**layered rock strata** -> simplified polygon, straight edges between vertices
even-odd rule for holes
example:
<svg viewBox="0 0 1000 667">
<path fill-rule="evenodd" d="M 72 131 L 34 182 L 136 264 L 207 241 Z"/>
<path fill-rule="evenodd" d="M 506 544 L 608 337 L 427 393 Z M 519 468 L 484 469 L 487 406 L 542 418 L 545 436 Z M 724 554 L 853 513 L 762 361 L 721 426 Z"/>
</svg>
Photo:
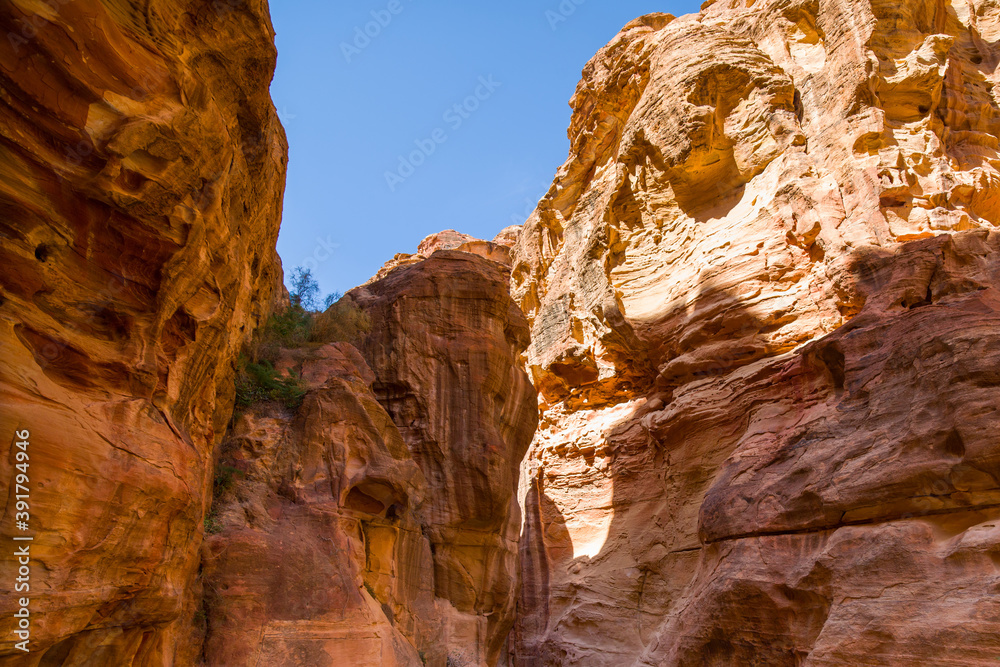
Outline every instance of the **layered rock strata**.
<svg viewBox="0 0 1000 667">
<path fill-rule="evenodd" d="M 283 365 L 309 388 L 301 408 L 259 407 L 232 420 L 234 357 L 279 292 L 281 268 L 274 253 L 287 149 L 266 90 L 275 59 L 265 2 L 9 1 L 0 8 L 0 235 L 0 433 L 30 430 L 32 654 L 24 656 L 12 644 L 17 593 L 0 590 L 0 664 L 709 665 L 994 664 L 1000 653 L 1000 446 L 996 443 L 1000 352 L 998 98 L 1000 10 L 991 2 L 710 0 L 697 16 L 648 15 L 631 23 L 589 63 L 573 100 L 569 158 L 522 232 L 508 229 L 489 243 L 450 231 L 435 235 L 349 295 L 374 324 L 363 342 L 286 351 Z M 7 500 L 2 539 L 15 530 L 14 444 L 0 465 Z M 204 545 L 200 538 L 214 479 L 218 497 Z"/>
<path fill-rule="evenodd" d="M 357 347 L 339 342 L 311 350 L 286 351 L 282 366 L 307 383 L 309 393 L 295 414 L 264 405 L 237 419 L 221 460 L 236 482 L 214 508 L 222 531 L 206 541 L 204 571 L 207 630 L 204 664 L 481 666 L 496 664 L 513 624 L 518 582 L 517 550 L 520 516 L 516 501 L 518 469 L 537 423 L 536 395 L 521 365 L 528 332 L 524 316 L 508 294 L 508 266 L 462 250 L 437 250 L 421 261 L 400 266 L 346 296 L 367 312 L 372 330 Z"/>
<path fill-rule="evenodd" d="M 7 583 L 0 590 L 0 664 L 190 665 L 197 650 L 188 630 L 194 607 L 202 523 L 211 486 L 214 446 L 222 439 L 233 408 L 233 357 L 266 313 L 282 273 L 275 251 L 286 165 L 286 142 L 267 91 L 276 57 L 266 2 L 56 0 L 52 2 L 12 0 L 0 4 L 0 317 L 0 433 L 9 451 L 0 458 L 0 478 L 6 507 L 0 532 L 6 546 L 13 533 L 31 535 L 30 655 L 14 648 L 18 593 Z M 15 527 L 15 430 L 29 430 L 30 530 Z M 5 546 L 0 557 L 6 583 L 15 581 L 13 550 Z"/>
<path fill-rule="evenodd" d="M 571 103 L 570 156 L 514 246 L 513 291 L 532 325 L 527 364 L 541 395 L 542 420 L 523 469 L 522 594 L 511 654 L 518 665 L 992 664 L 1000 654 L 1000 610 L 991 600 L 1000 589 L 1000 447 L 996 440 L 1000 236 L 997 72 L 1000 11 L 990 3 L 791 2 L 708 2 L 698 16 L 649 15 L 631 23 L 588 64 Z"/>
<path fill-rule="evenodd" d="M 398 253 L 390 260 L 386 262 L 369 283 L 383 278 L 396 268 L 421 262 L 439 250 L 457 250 L 478 255 L 509 267 L 511 262 L 510 248 L 513 246 L 520 234 L 521 226 L 510 226 L 501 231 L 492 241 L 485 241 L 469 235 L 452 230 L 447 230 L 432 234 L 421 241 L 416 253 Z"/>
</svg>

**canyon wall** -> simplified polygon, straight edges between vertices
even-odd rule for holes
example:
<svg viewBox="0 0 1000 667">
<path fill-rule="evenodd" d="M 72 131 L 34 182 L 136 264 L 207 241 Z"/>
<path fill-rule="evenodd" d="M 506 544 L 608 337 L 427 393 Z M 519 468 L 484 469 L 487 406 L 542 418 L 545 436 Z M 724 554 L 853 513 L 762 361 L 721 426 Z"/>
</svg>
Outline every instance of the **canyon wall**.
<svg viewBox="0 0 1000 667">
<path fill-rule="evenodd" d="M 8 0 L 0 4 L 0 354 L 0 431 L 8 449 L 0 461 L 5 509 L 0 534 L 5 582 L 15 581 L 12 534 L 31 535 L 30 655 L 14 648 L 18 593 L 5 583 L 0 592 L 0 664 L 60 664 L 143 665 L 192 664 L 199 649 L 188 628 L 195 611 L 202 525 L 213 477 L 213 449 L 222 439 L 233 410 L 233 358 L 255 326 L 266 316 L 282 275 L 275 249 L 286 165 L 286 140 L 267 91 L 277 56 L 266 1 Z M 30 530 L 15 528 L 16 430 L 29 430 Z"/>
<path fill-rule="evenodd" d="M 523 466 L 522 592 L 510 655 L 517 665 L 801 665 L 996 664 L 1000 650 L 1000 445 L 997 441 L 1000 395 L 1000 176 L 998 82 L 1000 7 L 991 2 L 719 0 L 682 19 L 655 13 L 632 22 L 591 60 L 571 102 L 570 154 L 514 247 L 512 290 L 532 325 L 527 365 L 542 398 L 539 429 Z"/>
<path fill-rule="evenodd" d="M 1000 416 L 1000 182 L 999 7 L 991 3 L 752 0 L 707 2 L 698 16 L 649 15 L 632 22 L 588 64 L 571 104 L 570 156 L 527 224 L 486 243 L 451 231 L 432 236 L 346 297 L 372 324 L 361 339 L 282 350 L 278 368 L 305 385 L 300 407 L 260 404 L 233 415 L 235 357 L 281 295 L 277 237 L 287 149 L 268 91 L 276 55 L 265 1 L 9 0 L 0 11 L 0 408 L 0 430 L 11 444 L 0 465 L 6 500 L 0 539 L 32 535 L 31 655 L 14 648 L 16 592 L 0 590 L 0 665 L 75 664 L 191 665 L 702 665 L 995 664 L 1000 655 Z M 30 529 L 16 528 L 16 430 L 29 430 Z M 9 548 L 0 559 L 9 574 L 16 565 Z"/>
<path fill-rule="evenodd" d="M 204 566 L 206 639 L 205 665 L 392 666 L 476 667 L 496 664 L 512 627 L 517 596 L 519 512 L 516 501 L 518 469 L 537 423 L 536 396 L 520 360 L 527 343 L 527 323 L 508 292 L 509 266 L 489 258 L 506 259 L 508 249 L 492 243 L 445 242 L 421 246 L 422 254 L 399 258 L 377 279 L 347 295 L 370 319 L 370 332 L 356 345 L 337 343 L 283 351 L 277 366 L 305 383 L 309 391 L 297 411 L 263 404 L 236 418 L 230 439 L 223 445 L 222 469 L 235 478 L 213 507 L 219 531 L 206 540 Z"/>
</svg>

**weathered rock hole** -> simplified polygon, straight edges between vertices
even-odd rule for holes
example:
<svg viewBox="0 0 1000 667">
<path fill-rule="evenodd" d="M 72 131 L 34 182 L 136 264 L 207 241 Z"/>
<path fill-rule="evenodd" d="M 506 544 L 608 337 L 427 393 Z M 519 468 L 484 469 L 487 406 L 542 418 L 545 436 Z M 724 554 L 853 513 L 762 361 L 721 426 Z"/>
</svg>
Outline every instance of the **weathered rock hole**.
<svg viewBox="0 0 1000 667">
<path fill-rule="evenodd" d="M 943 449 L 945 454 L 948 456 L 956 458 L 964 458 L 966 450 L 965 447 L 964 442 L 957 430 L 953 429 L 946 438 Z"/>
<path fill-rule="evenodd" d="M 840 390 L 844 388 L 845 380 L 846 376 L 845 371 L 846 365 L 844 353 L 834 344 L 830 344 L 820 348 L 816 354 L 817 359 L 820 360 L 830 373 L 834 385 L 836 389 Z"/>
<path fill-rule="evenodd" d="M 880 197 L 879 204 L 881 208 L 901 208 L 907 206 L 908 202 L 906 199 L 897 195 L 885 195 Z"/>
<path fill-rule="evenodd" d="M 164 327 L 161 342 L 165 353 L 172 358 L 178 350 L 190 342 L 195 340 L 197 335 L 197 321 L 182 309 L 178 308 Z"/>
<path fill-rule="evenodd" d="M 50 257 L 51 253 L 50 247 L 45 244 L 40 244 L 35 248 L 34 255 L 38 261 L 45 262 Z"/>
<path fill-rule="evenodd" d="M 928 285 L 925 295 L 922 299 L 912 301 L 904 300 L 902 304 L 906 309 L 913 309 L 933 304 L 933 296 L 931 287 Z"/>
<path fill-rule="evenodd" d="M 570 386 L 578 386 L 595 383 L 599 378 L 597 368 L 588 364 L 579 363 L 574 360 L 568 360 L 566 361 L 558 361 L 551 364 L 550 368 L 550 372 L 564 380 Z"/>
<path fill-rule="evenodd" d="M 385 506 L 379 501 L 366 494 L 356 487 L 351 489 L 345 501 L 344 506 L 348 509 L 369 514 L 379 515 L 385 510 Z"/>
<path fill-rule="evenodd" d="M 344 507 L 357 511 L 374 515 L 384 515 L 389 518 L 389 509 L 391 509 L 392 518 L 399 516 L 401 510 L 406 502 L 405 498 L 401 500 L 391 487 L 383 483 L 366 480 L 355 486 L 349 491 L 344 503 Z"/>
</svg>

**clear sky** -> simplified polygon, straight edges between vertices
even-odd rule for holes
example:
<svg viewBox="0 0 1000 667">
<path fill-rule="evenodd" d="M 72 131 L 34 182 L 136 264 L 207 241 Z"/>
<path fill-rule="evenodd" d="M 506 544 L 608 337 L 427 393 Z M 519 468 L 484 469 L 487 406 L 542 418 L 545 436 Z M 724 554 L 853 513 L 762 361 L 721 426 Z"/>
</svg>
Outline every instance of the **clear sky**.
<svg viewBox="0 0 1000 667">
<path fill-rule="evenodd" d="M 429 0 L 270 0 L 278 51 L 278 65 L 271 92 L 290 141 L 290 159 L 279 248 L 287 277 L 297 265 L 310 267 L 324 292 L 345 291 L 367 280 L 395 253 L 414 252 L 421 238 L 449 227 L 488 240 L 507 225 L 524 222 L 568 154 L 569 101 L 588 59 L 631 19 L 656 11 L 680 15 L 699 10 L 695 2 L 628 0 L 508 0 L 504 2 L 468 2 Z"/>
</svg>

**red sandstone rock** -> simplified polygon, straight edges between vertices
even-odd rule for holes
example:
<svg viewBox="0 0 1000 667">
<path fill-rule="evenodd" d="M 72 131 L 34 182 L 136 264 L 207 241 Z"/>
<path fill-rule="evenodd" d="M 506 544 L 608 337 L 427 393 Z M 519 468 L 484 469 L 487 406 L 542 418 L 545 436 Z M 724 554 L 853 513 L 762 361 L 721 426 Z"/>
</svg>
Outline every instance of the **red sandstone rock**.
<svg viewBox="0 0 1000 667">
<path fill-rule="evenodd" d="M 286 162 L 285 138 L 267 91 L 276 56 L 265 2 L 220 11 L 206 0 L 163 3 L 77 1 L 48 3 L 14 0 L 0 4 L 0 333 L 0 436 L 9 444 L 16 429 L 29 429 L 32 551 L 30 657 L 14 649 L 13 614 L 18 596 L 7 583 L 0 590 L 0 661 L 4 664 L 184 665 L 192 662 L 198 643 L 189 636 L 204 512 L 211 484 L 213 447 L 222 437 L 233 408 L 233 357 L 256 325 L 265 317 L 282 273 L 275 251 Z M 13 499 L 14 457 L 4 455 L 0 464 L 0 491 Z M 14 516 L 12 500 L 2 523 L 3 542 L 9 545 Z M 0 557 L 3 573 L 13 572 L 12 550 L 5 546 Z"/>
<path fill-rule="evenodd" d="M 431 555 L 413 511 L 422 501 L 427 482 L 407 450 L 397 428 L 370 390 L 374 376 L 354 347 L 339 342 L 302 356 L 297 369 L 310 391 L 298 413 L 264 405 L 238 418 L 224 447 L 221 461 L 232 488 L 221 491 L 213 508 L 213 520 L 222 532 L 206 538 L 203 563 L 204 609 L 208 630 L 203 653 L 205 665 L 420 665 L 419 655 L 408 639 L 425 639 L 416 625 L 435 612 L 433 594 L 419 574 L 433 570 Z M 381 605 L 376 596 L 390 599 L 393 606 Z"/>
<path fill-rule="evenodd" d="M 519 225 L 512 225 L 503 229 L 496 235 L 492 241 L 492 243 L 510 248 L 514 246 L 519 238 L 523 227 Z"/>
<path fill-rule="evenodd" d="M 506 267 L 469 252 L 439 249 L 428 259 L 399 269 L 347 295 L 366 310 L 373 324 L 360 352 L 346 343 L 283 353 L 283 365 L 290 375 L 301 377 L 310 391 L 296 415 L 273 407 L 257 409 L 237 420 L 222 459 L 238 479 L 214 507 L 223 532 L 206 540 L 204 568 L 208 636 L 205 646 L 205 664 L 343 665 L 380 667 L 384 665 L 495 665 L 513 622 L 517 588 L 517 537 L 520 520 L 515 497 L 518 468 L 537 422 L 535 393 L 519 363 L 528 335 L 524 318 L 507 292 Z"/>
<path fill-rule="evenodd" d="M 517 543 L 520 520 L 515 497 L 519 465 L 537 424 L 536 394 L 521 367 L 521 353 L 528 342 L 525 318 L 507 292 L 507 266 L 482 258 L 473 250 L 440 250 L 419 265 L 398 270 L 349 294 L 371 314 L 374 326 L 362 349 L 378 379 L 373 389 L 400 429 L 405 442 L 428 479 L 427 501 L 422 513 L 435 560 L 434 583 L 436 596 L 450 604 L 444 623 L 463 639 L 427 651 L 428 657 L 450 652 L 453 664 L 495 664 L 513 621 L 517 589 Z"/>
<path fill-rule="evenodd" d="M 421 241 L 416 254 L 397 253 L 393 259 L 386 262 L 376 275 L 369 282 L 385 277 L 396 268 L 421 262 L 440 250 L 457 250 L 477 255 L 509 267 L 511 262 L 510 251 L 519 233 L 520 227 L 512 226 L 504 229 L 493 241 L 484 241 L 471 236 L 450 230 L 433 234 Z"/>
<path fill-rule="evenodd" d="M 632 22 L 588 64 L 573 101 L 569 158 L 531 220 L 486 242 L 451 231 L 426 238 L 415 255 L 399 255 L 348 297 L 368 311 L 374 327 L 363 343 L 287 351 L 279 366 L 310 389 L 299 411 L 260 407 L 236 418 L 221 453 L 224 475 L 204 545 L 201 522 L 211 493 L 214 450 L 231 418 L 233 356 L 280 294 L 275 242 L 285 159 L 283 135 L 266 93 L 274 56 L 265 3 L 137 3 L 82 0 L 52 6 L 14 0 L 0 8 L 2 80 L 0 218 L 0 431 L 32 431 L 33 655 L 14 650 L 9 613 L 0 617 L 1 664 L 267 665 L 993 665 L 1000 654 L 1000 446 L 996 443 L 1000 338 L 997 53 L 1000 13 L 992 3 L 709 1 L 696 16 L 649 15 Z M 518 543 L 517 469 L 538 419 L 524 364 L 542 395 L 540 423 L 519 476 L 524 530 Z M 14 478 L 7 456 L 0 479 Z M 0 610 L 16 608 L 8 590 Z"/>
</svg>

